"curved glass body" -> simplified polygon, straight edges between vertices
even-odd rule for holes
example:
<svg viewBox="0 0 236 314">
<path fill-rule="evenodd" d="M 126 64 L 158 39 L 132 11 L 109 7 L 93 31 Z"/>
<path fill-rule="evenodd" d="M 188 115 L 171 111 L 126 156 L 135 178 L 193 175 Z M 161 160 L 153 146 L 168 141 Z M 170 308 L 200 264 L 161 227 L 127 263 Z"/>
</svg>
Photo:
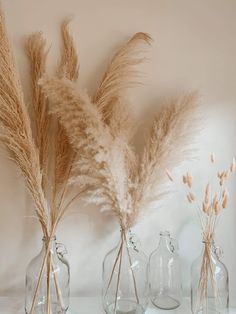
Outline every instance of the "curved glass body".
<svg viewBox="0 0 236 314">
<path fill-rule="evenodd" d="M 70 270 L 69 265 L 65 258 L 64 259 L 65 247 L 61 244 L 57 243 L 55 237 L 50 243 L 50 250 L 47 258 L 45 262 L 45 265 L 39 285 L 37 294 L 35 294 L 37 287 L 41 269 L 44 262 L 46 251 L 46 247 L 45 240 L 43 240 L 43 246 L 41 251 L 29 264 L 27 268 L 26 275 L 25 307 L 25 313 L 29 314 L 34 303 L 34 309 L 32 313 L 37 314 L 43 314 L 47 313 L 56 314 L 65 314 L 69 306 L 69 296 L 70 292 L 69 288 L 70 276 Z"/>
<path fill-rule="evenodd" d="M 193 262 L 191 270 L 191 303 L 192 313 L 197 314 L 219 314 L 228 313 L 229 301 L 229 291 L 228 272 L 226 267 L 220 260 L 219 249 L 215 247 L 214 243 L 209 243 L 203 242 L 203 250 L 200 256 Z"/>
<path fill-rule="evenodd" d="M 121 233 L 121 239 L 118 245 L 105 256 L 103 264 L 103 303 L 104 309 L 107 314 L 144 314 L 148 303 L 148 283 L 147 270 L 148 260 L 145 254 L 141 252 L 134 240 L 134 235 Z"/>
<path fill-rule="evenodd" d="M 180 306 L 182 299 L 181 276 L 181 269 L 179 257 L 177 253 L 177 242 L 172 239 L 169 232 L 165 231 L 160 233 L 160 241 L 158 247 L 151 255 L 149 261 L 150 294 L 151 300 L 154 306 L 158 307 L 158 308 L 167 310 L 174 309 Z"/>
</svg>

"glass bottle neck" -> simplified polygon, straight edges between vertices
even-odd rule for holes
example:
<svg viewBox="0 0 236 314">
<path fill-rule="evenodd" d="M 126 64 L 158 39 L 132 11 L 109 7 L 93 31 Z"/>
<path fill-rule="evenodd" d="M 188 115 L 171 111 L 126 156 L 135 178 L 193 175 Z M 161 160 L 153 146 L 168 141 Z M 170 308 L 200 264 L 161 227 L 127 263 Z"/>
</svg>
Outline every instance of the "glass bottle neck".
<svg viewBox="0 0 236 314">
<path fill-rule="evenodd" d="M 50 250 L 51 254 L 54 254 L 56 251 L 56 236 L 55 236 L 49 240 L 46 240 L 46 239 L 44 236 L 42 240 L 43 244 L 42 251 L 46 251 L 48 247 L 49 246 L 50 246 Z"/>
<path fill-rule="evenodd" d="M 169 232 L 162 232 L 160 233 L 159 248 L 167 248 L 169 249 L 171 241 L 170 234 Z"/>
<path fill-rule="evenodd" d="M 119 248 L 122 242 L 123 242 L 124 246 L 132 249 L 136 249 L 139 245 L 139 241 L 135 234 L 131 232 L 130 228 L 129 230 L 121 230 L 120 236 L 120 240 L 118 244 L 118 246 Z"/>
<path fill-rule="evenodd" d="M 217 249 L 215 245 L 215 242 L 213 241 L 206 241 L 204 240 L 202 241 L 203 245 L 202 252 L 201 256 L 202 255 L 206 252 L 206 250 L 210 253 L 211 257 L 215 259 L 219 259 L 218 252 L 217 254 Z"/>
</svg>

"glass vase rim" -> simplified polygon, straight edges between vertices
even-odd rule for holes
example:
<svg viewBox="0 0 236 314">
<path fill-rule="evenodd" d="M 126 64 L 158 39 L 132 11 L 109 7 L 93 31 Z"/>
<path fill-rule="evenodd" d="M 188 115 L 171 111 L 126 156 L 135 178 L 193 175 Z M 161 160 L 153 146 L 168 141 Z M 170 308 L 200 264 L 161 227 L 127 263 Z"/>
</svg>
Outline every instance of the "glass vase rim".
<svg viewBox="0 0 236 314">
<path fill-rule="evenodd" d="M 170 237 L 170 232 L 167 230 L 163 231 L 160 231 L 159 235 L 163 237 L 166 237 L 164 236 L 169 237 Z"/>
<path fill-rule="evenodd" d="M 204 240 L 202 240 L 202 243 L 205 244 L 210 244 L 214 245 L 215 241 L 213 240 L 208 240 L 210 241 Z"/>
<path fill-rule="evenodd" d="M 57 239 L 55 235 L 53 237 L 49 238 L 49 242 L 56 241 L 56 239 Z M 45 242 L 46 242 L 46 236 L 43 236 L 42 241 Z"/>
</svg>

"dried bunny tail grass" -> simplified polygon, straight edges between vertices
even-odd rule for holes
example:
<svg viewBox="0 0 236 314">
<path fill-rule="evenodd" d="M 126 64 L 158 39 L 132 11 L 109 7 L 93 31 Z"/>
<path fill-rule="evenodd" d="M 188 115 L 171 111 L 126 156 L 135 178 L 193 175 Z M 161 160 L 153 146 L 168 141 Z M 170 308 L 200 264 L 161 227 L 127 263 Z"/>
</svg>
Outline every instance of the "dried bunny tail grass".
<svg viewBox="0 0 236 314">
<path fill-rule="evenodd" d="M 61 57 L 61 61 L 59 65 L 58 71 L 57 73 L 59 78 L 66 78 L 70 80 L 75 81 L 78 79 L 79 75 L 79 67 L 78 54 L 76 49 L 75 46 L 73 38 L 70 33 L 68 28 L 69 22 L 70 24 L 70 19 L 66 19 L 62 24 L 61 31 L 63 43 L 63 52 Z"/>
<path fill-rule="evenodd" d="M 119 100 L 123 99 L 123 95 L 127 89 L 139 83 L 137 79 L 137 74 L 136 66 L 144 61 L 144 58 L 140 56 L 140 44 L 142 43 L 150 45 L 152 39 L 148 34 L 140 32 L 135 34 L 127 43 L 120 48 L 111 61 L 105 73 L 95 96 L 93 100 L 103 112 L 104 120 L 109 124 L 111 118 L 114 110 L 119 110 L 116 108 L 114 109 L 114 105 L 120 106 Z M 126 114 L 123 106 L 120 110 L 120 115 Z"/>
<path fill-rule="evenodd" d="M 230 172 L 235 172 L 236 168 L 236 162 L 234 157 L 230 166 Z"/>
<path fill-rule="evenodd" d="M 46 99 L 42 93 L 41 86 L 39 86 L 38 81 L 45 73 L 46 67 L 46 62 L 48 51 L 46 47 L 46 41 L 40 32 L 37 32 L 29 36 L 25 46 L 26 52 L 30 61 L 31 71 L 32 88 L 33 94 L 33 105 L 35 113 L 36 137 L 36 141 L 39 152 L 40 163 L 43 174 L 43 183 L 44 191 L 46 190 L 48 174 L 48 167 L 49 145 L 49 132 L 51 119 L 48 112 L 48 105 Z"/>
<path fill-rule="evenodd" d="M 0 8 L 0 139 L 5 145 L 9 152 L 10 157 L 19 167 L 26 181 L 28 189 L 34 200 L 37 214 L 43 230 L 44 234 L 48 236 L 48 220 L 47 205 L 41 185 L 42 181 L 42 175 L 39 162 L 38 153 L 33 140 L 28 113 L 24 102 L 22 90 L 19 80 L 12 52 L 7 35 L 4 17 L 2 10 Z"/>
<path fill-rule="evenodd" d="M 136 207 L 138 211 L 143 210 L 148 201 L 149 195 L 155 195 L 157 201 L 163 194 L 163 184 L 167 183 L 168 179 L 165 172 L 165 168 L 170 171 L 185 159 L 191 155 L 191 150 L 187 148 L 190 146 L 193 133 L 197 129 L 196 118 L 196 114 L 198 111 L 198 93 L 194 92 L 193 93 L 187 94 L 173 100 L 168 106 L 164 106 L 163 108 L 154 120 L 150 135 L 143 153 L 140 165 L 136 172 L 136 180 L 137 184 L 136 197 Z M 187 184 L 189 178 L 185 178 Z"/>
</svg>

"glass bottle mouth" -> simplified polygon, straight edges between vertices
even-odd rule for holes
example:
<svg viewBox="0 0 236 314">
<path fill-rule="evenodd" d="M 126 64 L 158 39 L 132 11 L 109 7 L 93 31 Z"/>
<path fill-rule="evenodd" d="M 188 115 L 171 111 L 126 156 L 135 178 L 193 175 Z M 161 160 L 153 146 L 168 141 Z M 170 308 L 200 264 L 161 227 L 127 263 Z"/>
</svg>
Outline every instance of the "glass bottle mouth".
<svg viewBox="0 0 236 314">
<path fill-rule="evenodd" d="M 202 243 L 205 244 L 209 244 L 213 245 L 214 244 L 214 240 L 206 241 L 207 240 L 202 240 Z"/>
<path fill-rule="evenodd" d="M 168 231 L 161 231 L 160 234 L 160 236 L 163 236 L 170 237 L 170 232 Z"/>
<path fill-rule="evenodd" d="M 56 236 L 53 236 L 50 240 L 50 242 L 55 241 L 56 241 Z M 47 237 L 43 236 L 42 241 L 45 242 L 46 242 L 46 238 Z"/>
</svg>

